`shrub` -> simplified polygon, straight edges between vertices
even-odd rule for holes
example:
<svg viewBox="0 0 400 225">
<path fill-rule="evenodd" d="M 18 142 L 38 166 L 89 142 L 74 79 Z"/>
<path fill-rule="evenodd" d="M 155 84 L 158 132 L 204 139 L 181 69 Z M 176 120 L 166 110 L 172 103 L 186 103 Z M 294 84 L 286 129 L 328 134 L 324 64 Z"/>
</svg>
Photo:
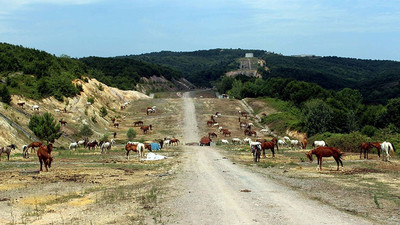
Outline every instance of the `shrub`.
<svg viewBox="0 0 400 225">
<path fill-rule="evenodd" d="M 129 128 L 126 134 L 128 139 L 128 140 L 132 141 L 136 136 L 136 130 L 132 129 L 134 128 Z"/>
<path fill-rule="evenodd" d="M 87 102 L 91 103 L 92 105 L 94 102 L 94 97 L 87 97 Z"/>
<path fill-rule="evenodd" d="M 101 107 L 100 111 L 100 115 L 101 117 L 105 117 L 108 113 L 108 112 L 105 106 L 104 106 L 102 107 Z"/>
<path fill-rule="evenodd" d="M 361 131 L 361 133 L 370 137 L 374 136 L 377 130 L 374 126 L 368 125 L 367 125 L 363 127 Z"/>
</svg>

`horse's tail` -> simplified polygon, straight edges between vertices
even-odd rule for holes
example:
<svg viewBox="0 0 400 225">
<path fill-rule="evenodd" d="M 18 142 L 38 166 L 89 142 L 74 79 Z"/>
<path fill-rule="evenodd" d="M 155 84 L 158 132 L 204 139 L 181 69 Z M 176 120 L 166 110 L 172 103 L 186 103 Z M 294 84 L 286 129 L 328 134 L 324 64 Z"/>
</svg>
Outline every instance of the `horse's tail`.
<svg viewBox="0 0 400 225">
<path fill-rule="evenodd" d="M 392 148 L 394 152 L 396 151 L 394 146 L 395 145 L 391 143 Z"/>
<path fill-rule="evenodd" d="M 325 147 L 329 147 L 327 142 L 325 141 L 324 140 L 325 144 Z"/>
</svg>

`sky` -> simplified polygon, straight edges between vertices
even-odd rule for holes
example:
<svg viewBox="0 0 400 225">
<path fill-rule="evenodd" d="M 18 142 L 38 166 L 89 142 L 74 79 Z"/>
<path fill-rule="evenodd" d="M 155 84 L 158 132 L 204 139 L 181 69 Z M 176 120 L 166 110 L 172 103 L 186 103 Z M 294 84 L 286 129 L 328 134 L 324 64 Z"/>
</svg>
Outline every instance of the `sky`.
<svg viewBox="0 0 400 225">
<path fill-rule="evenodd" d="M 0 0 L 0 42 L 4 42 L 42 50 L 58 56 L 64 54 L 74 57 L 97 56 L 106 57 L 164 51 L 189 51 L 225 48 L 258 49 L 288 55 L 311 54 L 322 56 L 335 56 L 368 59 L 383 59 L 400 61 L 400 1 L 396 0 Z"/>
</svg>

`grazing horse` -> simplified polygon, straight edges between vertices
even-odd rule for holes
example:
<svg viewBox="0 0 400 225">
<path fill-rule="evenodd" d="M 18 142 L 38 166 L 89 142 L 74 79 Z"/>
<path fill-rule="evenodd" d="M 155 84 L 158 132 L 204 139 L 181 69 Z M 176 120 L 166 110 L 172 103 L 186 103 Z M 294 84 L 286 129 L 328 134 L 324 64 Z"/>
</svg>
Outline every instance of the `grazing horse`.
<svg viewBox="0 0 400 225">
<path fill-rule="evenodd" d="M 231 132 L 228 130 L 227 130 L 223 132 L 223 134 L 226 138 L 227 135 L 231 136 Z"/>
<path fill-rule="evenodd" d="M 114 124 L 116 120 L 116 118 L 111 118 L 112 123 Z"/>
<path fill-rule="evenodd" d="M 119 123 L 115 123 L 113 124 L 114 128 L 118 128 L 119 130 Z"/>
<path fill-rule="evenodd" d="M 375 147 L 377 150 L 378 154 L 378 158 L 380 158 L 381 150 L 381 143 L 379 142 L 371 142 L 370 145 L 371 143 L 371 147 Z"/>
<path fill-rule="evenodd" d="M 134 127 L 141 126 L 143 126 L 143 121 L 138 121 L 134 122 Z"/>
<path fill-rule="evenodd" d="M 209 132 L 208 134 L 209 138 L 214 137 L 216 138 L 217 136 L 217 134 L 213 132 Z"/>
<path fill-rule="evenodd" d="M 250 144 L 251 152 L 253 155 L 253 161 L 256 162 L 260 162 L 262 147 L 262 143 L 258 142 L 251 142 Z"/>
<path fill-rule="evenodd" d="M 63 126 L 64 126 L 68 123 L 62 119 L 60 120 L 59 121 L 62 127 Z"/>
<path fill-rule="evenodd" d="M 150 126 L 141 126 L 140 129 L 144 132 L 142 133 L 146 134 L 148 130 L 152 130 L 152 125 L 148 125 Z"/>
<path fill-rule="evenodd" d="M 23 108 L 23 107 L 25 103 L 26 102 L 18 102 L 17 105 L 22 108 Z"/>
<path fill-rule="evenodd" d="M 290 141 L 291 145 L 291 149 L 293 149 L 293 146 L 296 151 L 298 149 L 296 148 L 300 146 L 301 148 L 301 145 L 299 141 L 297 140 L 292 140 Z"/>
<path fill-rule="evenodd" d="M 38 112 L 39 110 L 39 105 L 33 105 L 32 108 L 33 111 L 37 110 Z"/>
<path fill-rule="evenodd" d="M 138 152 L 138 157 L 140 160 L 140 158 L 142 154 L 142 149 L 140 146 L 138 149 L 138 144 L 134 145 L 136 144 L 126 144 L 125 147 L 127 159 L 129 160 L 129 155 L 130 151 Z"/>
<path fill-rule="evenodd" d="M 115 142 L 112 138 L 110 142 L 104 142 L 101 146 L 101 153 L 106 152 L 103 150 L 105 150 L 109 151 L 111 148 L 114 143 L 115 145 Z"/>
<path fill-rule="evenodd" d="M 302 149 L 306 149 L 306 148 L 308 142 L 307 138 L 304 138 L 301 143 Z"/>
<path fill-rule="evenodd" d="M 97 140 L 95 140 L 87 144 L 88 150 L 90 150 L 90 148 L 94 148 L 92 149 L 95 150 L 95 147 L 99 145 L 98 144 Z"/>
<path fill-rule="evenodd" d="M 35 149 L 33 148 L 38 147 L 39 147 L 43 144 L 40 142 L 33 142 L 28 145 L 28 149 L 31 148 L 31 154 Z"/>
<path fill-rule="evenodd" d="M 314 141 L 312 145 L 312 147 L 316 148 L 319 147 L 328 147 L 328 144 L 324 141 Z"/>
<path fill-rule="evenodd" d="M 272 153 L 273 158 L 275 156 L 275 152 L 274 150 L 276 145 L 277 151 L 279 151 L 278 145 L 277 143 L 277 139 L 275 138 L 274 137 L 271 141 L 267 142 L 262 142 L 261 145 L 262 150 L 263 158 L 266 158 L 265 151 L 266 149 L 270 149 Z"/>
<path fill-rule="evenodd" d="M 15 144 L 12 144 L 6 147 L 0 147 L 0 160 L 1 162 L 1 157 L 2 153 L 6 153 L 7 155 L 8 160 L 9 162 L 9 158 L 11 151 L 11 150 L 15 150 L 16 147 Z"/>
<path fill-rule="evenodd" d="M 319 168 L 317 165 L 317 170 L 322 170 L 322 157 L 329 157 L 333 156 L 337 164 L 337 171 L 339 171 L 339 161 L 341 165 L 343 168 L 343 164 L 341 158 L 341 157 L 343 154 L 338 148 L 334 147 L 324 147 L 320 146 L 322 147 L 317 147 L 316 149 L 312 150 L 307 153 L 306 154 L 310 161 L 311 162 L 313 161 L 312 156 L 314 154 L 317 156 Z"/>
<path fill-rule="evenodd" d="M 201 146 L 210 146 L 210 144 L 212 141 L 213 140 L 209 137 L 202 137 L 199 144 Z"/>
<path fill-rule="evenodd" d="M 389 161 L 390 155 L 389 153 L 392 149 L 395 153 L 395 151 L 394 145 L 391 144 L 393 143 L 387 142 L 386 141 L 381 144 L 382 154 L 382 160 Z"/>
<path fill-rule="evenodd" d="M 248 127 L 248 124 L 245 122 L 240 122 L 240 129 Z"/>
<path fill-rule="evenodd" d="M 208 121 L 207 122 L 207 126 L 212 127 L 214 125 L 214 121 L 210 121 L 212 120 Z"/>
<path fill-rule="evenodd" d="M 52 144 L 48 144 L 50 145 L 41 145 L 38 150 L 37 153 L 39 159 L 40 165 L 40 170 L 38 171 L 43 171 L 42 168 L 43 163 L 44 163 L 46 170 L 46 172 L 48 172 L 48 168 L 51 168 L 51 164 L 53 159 L 51 156 L 51 152 L 53 147 Z"/>
<path fill-rule="evenodd" d="M 74 143 L 70 143 L 69 148 L 70 151 L 72 148 L 75 148 L 75 151 L 78 147 L 78 143 L 76 142 L 72 142 Z"/>
<path fill-rule="evenodd" d="M 83 139 L 85 140 L 81 140 L 77 142 L 79 148 L 79 145 L 83 145 L 84 148 L 86 148 L 86 146 L 89 141 L 87 137 L 85 138 Z"/>
<path fill-rule="evenodd" d="M 173 145 L 175 142 L 177 146 L 180 142 L 178 139 L 174 138 L 175 139 L 171 139 L 169 144 L 172 145 Z"/>
<path fill-rule="evenodd" d="M 151 113 L 155 113 L 156 111 L 156 106 L 151 106 L 153 107 L 147 107 L 146 114 L 149 115 Z"/>
<path fill-rule="evenodd" d="M 364 153 L 364 159 L 368 159 L 368 154 L 372 146 L 370 142 L 366 143 L 364 142 L 362 142 L 359 147 L 360 151 L 360 160 L 362 156 L 362 153 Z"/>
<path fill-rule="evenodd" d="M 236 144 L 237 143 L 241 144 L 243 142 L 238 138 L 232 138 L 232 144 Z"/>
<path fill-rule="evenodd" d="M 229 130 L 225 128 L 223 128 L 219 130 L 221 132 L 219 133 L 223 133 Z"/>
</svg>

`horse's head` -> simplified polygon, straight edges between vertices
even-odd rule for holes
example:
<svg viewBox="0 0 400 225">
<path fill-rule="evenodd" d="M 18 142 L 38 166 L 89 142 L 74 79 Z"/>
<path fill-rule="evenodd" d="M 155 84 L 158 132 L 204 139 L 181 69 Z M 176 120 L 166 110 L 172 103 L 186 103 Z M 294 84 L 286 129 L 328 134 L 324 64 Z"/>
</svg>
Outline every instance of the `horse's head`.
<svg viewBox="0 0 400 225">
<path fill-rule="evenodd" d="M 51 152 L 53 149 L 53 147 L 52 143 L 49 143 L 47 146 L 48 152 Z"/>
<path fill-rule="evenodd" d="M 312 151 L 307 152 L 309 153 L 305 153 L 307 157 L 310 161 L 311 163 L 313 160 L 312 155 Z"/>
<path fill-rule="evenodd" d="M 15 144 L 12 144 L 7 147 L 9 147 L 14 150 L 15 150 L 16 146 Z"/>
</svg>

